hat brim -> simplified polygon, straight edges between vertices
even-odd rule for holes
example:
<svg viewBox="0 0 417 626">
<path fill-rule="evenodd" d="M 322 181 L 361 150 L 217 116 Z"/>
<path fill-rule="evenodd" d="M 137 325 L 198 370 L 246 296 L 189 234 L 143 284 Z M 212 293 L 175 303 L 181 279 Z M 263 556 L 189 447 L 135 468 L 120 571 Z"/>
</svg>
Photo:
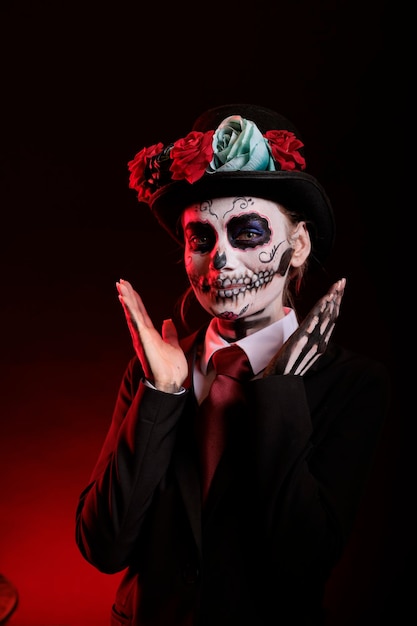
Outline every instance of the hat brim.
<svg viewBox="0 0 417 626">
<path fill-rule="evenodd" d="M 295 171 L 279 171 L 273 172 L 253 171 L 234 171 L 208 174 L 193 184 L 183 181 L 174 181 L 153 194 L 150 204 L 151 210 L 161 225 L 183 246 L 183 241 L 180 218 L 182 211 L 193 203 L 222 197 L 241 196 L 250 196 L 259 197 L 277 202 L 299 215 L 301 219 L 306 221 L 312 243 L 312 257 L 321 264 L 329 255 L 334 243 L 335 233 L 335 221 L 331 204 L 323 188 L 313 176 L 306 173 Z"/>
</svg>

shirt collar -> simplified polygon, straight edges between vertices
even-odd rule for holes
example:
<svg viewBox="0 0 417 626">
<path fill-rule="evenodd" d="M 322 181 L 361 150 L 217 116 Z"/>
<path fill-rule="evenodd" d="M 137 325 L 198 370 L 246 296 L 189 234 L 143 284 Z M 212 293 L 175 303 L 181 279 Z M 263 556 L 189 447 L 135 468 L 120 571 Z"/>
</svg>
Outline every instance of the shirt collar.
<svg viewBox="0 0 417 626">
<path fill-rule="evenodd" d="M 276 322 L 244 338 L 234 342 L 244 350 L 248 357 L 255 376 L 262 371 L 288 338 L 298 328 L 298 323 L 295 312 L 292 308 L 284 307 L 285 316 Z M 213 317 L 207 329 L 200 363 L 201 372 L 205 375 L 207 372 L 207 367 L 213 353 L 217 350 L 228 346 L 230 344 L 218 334 L 217 319 Z"/>
</svg>

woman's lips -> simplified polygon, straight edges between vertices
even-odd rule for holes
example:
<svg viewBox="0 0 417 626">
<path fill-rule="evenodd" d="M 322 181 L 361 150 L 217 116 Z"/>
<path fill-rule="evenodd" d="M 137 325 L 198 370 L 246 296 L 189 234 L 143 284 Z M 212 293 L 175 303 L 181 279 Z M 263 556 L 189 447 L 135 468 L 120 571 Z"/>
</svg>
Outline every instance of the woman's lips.
<svg viewBox="0 0 417 626">
<path fill-rule="evenodd" d="M 274 275 L 274 271 L 262 271 L 257 274 L 254 274 L 250 277 L 235 279 L 226 277 L 222 279 L 219 278 L 211 283 L 204 283 L 201 289 L 203 293 L 207 293 L 211 292 L 216 298 L 229 298 L 253 289 L 257 289 L 270 282 Z"/>
</svg>

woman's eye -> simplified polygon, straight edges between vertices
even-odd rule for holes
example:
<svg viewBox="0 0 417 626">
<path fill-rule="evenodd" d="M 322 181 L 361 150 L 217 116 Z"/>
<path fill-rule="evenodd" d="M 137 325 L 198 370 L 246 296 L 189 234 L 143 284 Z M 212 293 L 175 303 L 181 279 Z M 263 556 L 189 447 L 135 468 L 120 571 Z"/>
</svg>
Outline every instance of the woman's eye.
<svg viewBox="0 0 417 626">
<path fill-rule="evenodd" d="M 213 245 L 213 237 L 208 235 L 200 234 L 195 234 L 188 237 L 188 246 L 191 251 L 204 253 L 209 251 Z"/>
<path fill-rule="evenodd" d="M 265 218 L 252 212 L 251 214 L 238 216 L 231 219 L 228 226 L 228 236 L 230 244 L 235 247 L 245 249 L 243 248 L 254 247 L 265 244 L 270 240 L 271 232 L 268 222 Z"/>
<path fill-rule="evenodd" d="M 265 243 L 265 231 L 259 232 L 258 230 L 250 229 L 242 229 L 230 238 L 230 243 L 235 247 L 244 249 L 251 247 L 256 247 Z"/>
<path fill-rule="evenodd" d="M 199 247 L 207 245 L 208 239 L 206 236 L 193 236 L 189 238 L 189 244 L 190 248 L 195 249 L 199 248 Z"/>
<path fill-rule="evenodd" d="M 252 230 L 245 230 L 241 232 L 235 237 L 235 240 L 240 241 L 248 241 L 253 240 L 262 236 L 262 233 L 257 232 Z"/>
<path fill-rule="evenodd" d="M 215 238 L 215 234 L 212 227 L 204 223 L 194 222 L 187 225 L 184 230 L 185 238 L 189 249 L 193 252 L 207 252 L 214 244 Z"/>
</svg>

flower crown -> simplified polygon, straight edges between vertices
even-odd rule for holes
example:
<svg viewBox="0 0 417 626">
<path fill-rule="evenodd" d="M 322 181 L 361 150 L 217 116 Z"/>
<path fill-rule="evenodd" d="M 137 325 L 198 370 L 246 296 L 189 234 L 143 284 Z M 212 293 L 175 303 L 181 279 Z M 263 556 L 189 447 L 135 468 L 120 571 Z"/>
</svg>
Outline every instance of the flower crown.
<svg viewBox="0 0 417 626">
<path fill-rule="evenodd" d="M 255 123 L 238 115 L 225 118 L 217 129 L 204 132 L 192 131 L 186 136 L 166 146 L 160 142 L 149 147 L 143 147 L 127 165 L 130 172 L 129 188 L 136 190 L 139 202 L 149 203 L 153 193 L 170 182 L 184 180 L 192 185 L 206 174 L 210 175 L 216 172 L 251 171 L 304 170 L 306 166 L 304 156 L 299 152 L 304 144 L 289 130 L 269 130 L 263 135 Z"/>
</svg>

